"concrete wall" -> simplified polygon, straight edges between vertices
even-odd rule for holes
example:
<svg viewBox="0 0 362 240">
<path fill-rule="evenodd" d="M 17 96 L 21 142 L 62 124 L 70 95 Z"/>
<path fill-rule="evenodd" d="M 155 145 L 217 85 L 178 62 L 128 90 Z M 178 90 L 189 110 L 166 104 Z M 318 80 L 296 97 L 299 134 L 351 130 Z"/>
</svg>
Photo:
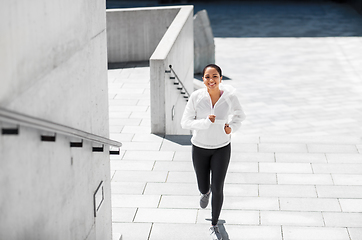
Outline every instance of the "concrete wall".
<svg viewBox="0 0 362 240">
<path fill-rule="evenodd" d="M 208 15 L 206 10 L 202 10 L 195 14 L 194 19 L 194 73 L 202 73 L 204 67 L 209 64 L 215 63 L 215 47 L 213 34 Z"/>
<path fill-rule="evenodd" d="M 175 135 L 190 134 L 190 132 L 181 128 L 180 123 L 183 111 L 186 105 L 186 102 L 183 96 L 173 83 L 174 81 L 169 78 L 174 75 L 164 72 L 169 69 L 169 65 L 171 65 L 180 79 L 184 84 L 190 94 L 193 90 L 193 70 L 194 66 L 193 59 L 193 6 L 183 6 L 158 45 L 150 59 L 151 85 L 151 129 L 152 133 L 162 135 Z"/>
<path fill-rule="evenodd" d="M 163 7 L 153 7 L 151 8 L 140 8 L 118 9 L 113 9 L 107 10 L 107 32 L 108 54 L 108 62 L 119 62 L 142 61 L 150 60 L 149 59 L 180 9 L 176 7 L 161 8 Z"/>
<path fill-rule="evenodd" d="M 48 120 L 106 137 L 109 133 L 108 126 L 106 31 L 105 0 L 68 0 L 58 1 L 36 0 L 32 1 L 14 0 L 2 4 L 0 11 L 0 27 L 2 34 L 0 41 L 0 77 L 1 81 L 0 94 L 0 107 Z M 0 185 L 1 189 L 0 200 L 0 239 L 111 239 L 111 214 L 109 157 L 108 153 L 91 153 L 92 144 L 85 141 L 83 149 L 69 148 L 69 138 L 59 135 L 55 143 L 40 142 L 40 131 L 20 126 L 20 134 L 15 136 L 0 135 Z M 101 208 L 97 217 L 93 217 L 93 195 L 101 180 L 105 184 L 105 201 Z"/>
<path fill-rule="evenodd" d="M 165 72 L 171 64 L 178 75 L 183 82 L 190 93 L 193 91 L 193 50 L 194 46 L 193 41 L 193 6 L 175 6 L 171 7 L 155 7 L 147 8 L 115 9 L 107 10 L 107 33 L 108 55 L 108 62 L 115 62 L 150 61 L 151 113 L 151 132 L 159 135 L 186 134 L 190 134 L 188 130 L 181 129 L 180 122 L 186 101 L 169 78 L 171 75 Z M 172 109 L 175 109 L 173 117 Z"/>
</svg>

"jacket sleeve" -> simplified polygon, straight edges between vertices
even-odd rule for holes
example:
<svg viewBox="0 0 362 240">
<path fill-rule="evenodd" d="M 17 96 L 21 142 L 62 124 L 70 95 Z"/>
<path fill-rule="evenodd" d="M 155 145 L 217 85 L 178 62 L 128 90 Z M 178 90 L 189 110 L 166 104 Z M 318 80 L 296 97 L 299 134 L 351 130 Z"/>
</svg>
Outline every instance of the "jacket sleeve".
<svg viewBox="0 0 362 240">
<path fill-rule="evenodd" d="M 185 108 L 181 121 L 181 127 L 185 129 L 195 130 L 199 130 L 208 129 L 212 123 L 208 118 L 196 120 L 196 108 L 195 95 L 192 94 Z"/>
<path fill-rule="evenodd" d="M 230 127 L 232 131 L 231 132 L 233 133 L 237 131 L 240 128 L 241 124 L 242 121 L 245 120 L 246 116 L 239 102 L 238 98 L 234 95 L 233 94 L 230 98 L 231 102 L 231 106 L 232 116 L 230 121 L 229 122 L 229 127 Z"/>
</svg>

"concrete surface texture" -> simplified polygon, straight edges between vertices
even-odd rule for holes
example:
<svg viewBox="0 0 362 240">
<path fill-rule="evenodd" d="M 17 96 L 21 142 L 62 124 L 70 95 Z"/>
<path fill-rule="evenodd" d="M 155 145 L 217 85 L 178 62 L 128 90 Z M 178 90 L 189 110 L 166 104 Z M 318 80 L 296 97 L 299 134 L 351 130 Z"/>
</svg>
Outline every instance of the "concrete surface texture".
<svg viewBox="0 0 362 240">
<path fill-rule="evenodd" d="M 106 33 L 105 1 L 86 1 L 82 0 L 54 2 L 39 0 L 31 1 L 15 0 L 1 4 L 0 13 L 2 35 L 0 42 L 0 77 L 1 81 L 0 94 L 0 107 L 68 126 L 105 137 L 109 137 L 108 119 Z M 58 135 L 55 143 L 40 142 L 42 132 L 21 126 L 19 136 L 0 135 L 0 184 L 1 188 L 0 199 L 0 239 L 111 239 L 111 217 L 109 155 L 105 153 L 92 154 L 91 143 L 85 143 L 82 149 L 69 149 L 70 138 Z M 94 217 L 93 195 L 102 180 L 105 184 L 105 201 L 99 212 L 98 217 Z"/>
<path fill-rule="evenodd" d="M 192 92 L 193 88 L 193 46 L 194 42 L 193 35 L 193 6 L 182 6 L 180 10 L 149 60 L 150 64 L 150 85 L 151 95 L 151 132 L 160 135 L 189 134 L 189 131 L 181 128 L 180 121 L 182 114 L 187 102 L 178 87 L 183 91 Z M 171 64 L 173 71 L 168 73 L 165 71 L 171 71 L 170 66 Z M 175 81 L 178 85 L 174 85 Z M 171 77 L 176 78 L 171 80 Z"/>
<path fill-rule="evenodd" d="M 361 98 L 362 94 L 360 69 L 361 25 L 362 18 L 347 5 L 328 2 L 261 2 L 195 4 L 195 12 L 203 8 L 207 9 L 216 39 L 216 63 L 223 68 L 225 76 L 230 78 L 224 82 L 236 87 L 247 117 L 240 131 L 233 135 L 232 158 L 225 186 L 225 200 L 219 223 L 224 239 L 331 240 L 360 240 L 362 235 L 362 181 Z M 118 69 L 109 70 L 110 126 L 112 138 L 123 142 L 122 155 L 111 159 L 112 188 L 113 238 L 118 240 L 121 235 L 123 240 L 168 239 L 209 239 L 208 232 L 211 216 L 209 207 L 204 210 L 199 208 L 199 195 L 191 161 L 190 145 L 179 144 L 177 139 L 170 140 L 153 135 L 150 128 L 149 71 L 147 64 L 141 65 L 129 63 Z M 235 8 L 242 9 L 242 14 L 230 14 Z M 317 30 L 312 37 L 310 29 Z"/>
<path fill-rule="evenodd" d="M 194 15 L 194 73 L 198 74 L 202 73 L 204 66 L 211 63 L 215 63 L 215 49 L 214 38 L 208 15 L 206 10 L 201 10 Z"/>
<path fill-rule="evenodd" d="M 107 40 L 108 62 L 115 62 L 142 61 L 148 60 L 151 56 L 165 33 L 178 13 L 180 8 L 176 7 L 169 7 L 165 8 L 156 7 L 152 8 L 138 8 L 116 9 L 107 9 Z"/>
</svg>

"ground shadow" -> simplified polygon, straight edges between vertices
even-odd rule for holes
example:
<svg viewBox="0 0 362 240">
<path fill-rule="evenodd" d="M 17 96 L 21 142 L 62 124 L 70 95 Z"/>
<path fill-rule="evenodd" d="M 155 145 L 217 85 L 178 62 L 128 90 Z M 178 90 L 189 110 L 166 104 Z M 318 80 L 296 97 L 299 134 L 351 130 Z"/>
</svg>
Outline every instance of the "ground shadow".
<svg viewBox="0 0 362 240">
<path fill-rule="evenodd" d="M 226 221 L 221 219 L 220 218 L 217 224 L 219 228 L 219 230 L 222 236 L 223 240 L 230 240 L 229 236 L 224 225 L 225 222 L 226 224 Z M 211 222 L 211 219 L 204 219 L 206 220 Z"/>
<path fill-rule="evenodd" d="M 191 145 L 191 139 L 192 135 L 167 135 L 163 137 L 168 140 L 178 144 L 181 145 Z"/>
<path fill-rule="evenodd" d="M 112 63 L 108 63 L 108 69 L 119 69 L 128 68 L 145 67 L 149 67 L 149 61 L 139 61 L 135 62 L 122 62 Z"/>
</svg>

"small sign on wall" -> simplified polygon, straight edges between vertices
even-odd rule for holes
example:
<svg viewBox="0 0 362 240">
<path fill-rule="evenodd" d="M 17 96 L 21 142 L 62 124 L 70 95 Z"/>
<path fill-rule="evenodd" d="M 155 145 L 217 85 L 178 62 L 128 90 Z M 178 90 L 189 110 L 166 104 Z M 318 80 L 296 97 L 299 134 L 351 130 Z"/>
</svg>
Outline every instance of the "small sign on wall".
<svg viewBox="0 0 362 240">
<path fill-rule="evenodd" d="M 96 217 L 99 210 L 104 200 L 104 191 L 103 182 L 102 180 L 94 194 L 94 217 Z"/>
</svg>

